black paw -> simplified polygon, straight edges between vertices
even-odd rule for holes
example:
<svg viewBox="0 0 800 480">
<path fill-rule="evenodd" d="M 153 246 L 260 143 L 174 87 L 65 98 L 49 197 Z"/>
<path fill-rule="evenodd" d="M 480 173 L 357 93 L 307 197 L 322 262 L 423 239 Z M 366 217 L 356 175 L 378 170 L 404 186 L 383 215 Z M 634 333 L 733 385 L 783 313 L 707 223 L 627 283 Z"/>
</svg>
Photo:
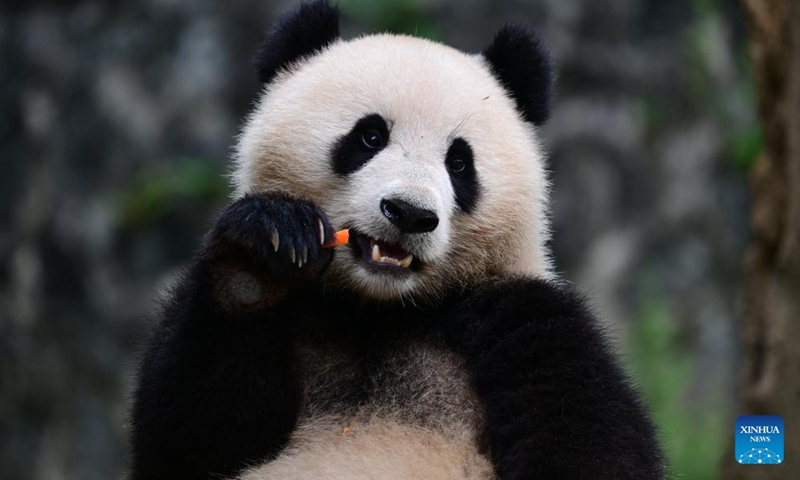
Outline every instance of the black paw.
<svg viewBox="0 0 800 480">
<path fill-rule="evenodd" d="M 313 277 L 326 266 L 331 255 L 331 249 L 321 247 L 325 242 L 333 237 L 334 232 L 324 212 L 314 205 L 308 202 L 282 197 L 248 195 L 226 207 L 219 216 L 206 243 L 205 256 L 223 260 L 233 260 L 260 268 L 266 268 L 270 274 L 291 277 Z"/>
</svg>

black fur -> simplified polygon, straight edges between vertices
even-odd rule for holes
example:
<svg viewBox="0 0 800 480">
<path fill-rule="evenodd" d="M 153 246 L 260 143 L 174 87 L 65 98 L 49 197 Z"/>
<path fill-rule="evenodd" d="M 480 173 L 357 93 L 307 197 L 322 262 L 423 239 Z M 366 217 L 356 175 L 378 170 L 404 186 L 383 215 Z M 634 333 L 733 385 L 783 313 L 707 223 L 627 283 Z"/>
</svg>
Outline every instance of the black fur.
<svg viewBox="0 0 800 480">
<path fill-rule="evenodd" d="M 616 478 L 662 479 L 662 460 L 651 423 L 582 298 L 546 281 L 523 278 L 494 278 L 465 290 L 452 291 L 431 308 L 368 304 L 351 293 L 326 293 L 315 279 L 326 263 L 329 250 L 318 248 L 317 219 L 323 220 L 326 240 L 333 234 L 323 213 L 312 205 L 277 197 L 246 197 L 224 210 L 193 264 L 173 293 L 140 364 L 131 422 L 133 451 L 132 480 L 228 478 L 246 466 L 267 460 L 279 453 L 295 425 L 302 398 L 297 379 L 296 348 L 299 341 L 350 353 L 352 373 L 346 391 L 325 391 L 332 408 L 354 409 L 381 394 L 386 350 L 425 337 L 437 338 L 465 357 L 474 386 L 483 403 L 490 454 L 501 479 L 553 478 L 568 479 Z M 267 285 L 264 301 L 238 307 L 225 297 L 226 277 L 244 269 Z M 296 248 L 308 248 L 309 265 L 295 268 L 283 246 L 275 253 L 270 241 L 273 227 Z"/>
<path fill-rule="evenodd" d="M 331 251 L 321 246 L 324 241 L 332 237 L 333 231 L 324 212 L 312 204 L 280 196 L 253 196 L 249 195 L 227 207 L 220 215 L 207 241 L 203 255 L 212 260 L 216 260 L 215 256 L 225 256 L 230 262 L 234 256 L 242 255 L 241 262 L 251 263 L 253 259 L 264 263 L 255 267 L 261 268 L 273 275 L 280 275 L 282 279 L 293 279 L 308 271 L 319 271 L 330 258 Z M 301 270 L 298 265 L 298 260 L 302 257 L 307 258 L 310 265 L 306 270 Z M 273 232 L 277 232 L 278 248 L 277 253 L 272 242 Z M 322 223 L 326 238 L 320 239 L 319 222 Z"/>
<path fill-rule="evenodd" d="M 459 137 L 454 140 L 448 150 L 446 157 L 446 162 L 451 181 L 456 197 L 456 201 L 460 209 L 466 213 L 470 213 L 474 210 L 480 195 L 480 186 L 474 164 L 474 159 L 472 149 L 467 141 Z M 460 159 L 462 163 L 463 167 L 459 172 L 450 167 L 455 159 Z"/>
<path fill-rule="evenodd" d="M 386 121 L 378 114 L 370 114 L 358 120 L 350 132 L 340 138 L 336 143 L 331 154 L 332 163 L 334 172 L 341 175 L 345 175 L 355 172 L 361 168 L 387 145 L 390 135 Z M 380 137 L 380 142 L 373 146 L 365 144 L 364 135 Z"/>
<path fill-rule="evenodd" d="M 483 283 L 463 302 L 446 330 L 453 347 L 464 354 L 471 369 L 475 386 L 484 403 L 490 448 L 497 472 L 502 479 L 662 479 L 664 474 L 663 460 L 654 429 L 643 405 L 609 348 L 608 343 L 583 299 L 571 291 L 543 281 L 524 278 L 505 278 Z"/>
<path fill-rule="evenodd" d="M 140 366 L 132 413 L 133 480 L 206 479 L 212 474 L 224 477 L 237 471 L 246 463 L 262 460 L 282 447 L 294 425 L 300 396 L 293 373 L 291 334 L 295 311 L 287 311 L 280 305 L 261 304 L 253 307 L 231 308 L 231 302 L 226 300 L 223 287 L 228 272 L 249 271 L 275 293 L 281 288 L 270 281 L 280 277 L 280 285 L 294 285 L 301 289 L 305 278 L 312 277 L 327 264 L 331 251 L 320 247 L 318 220 L 322 221 L 327 241 L 334 233 L 324 214 L 311 204 L 278 197 L 247 197 L 232 204 L 223 211 L 190 268 L 179 283 L 162 312 L 160 323 L 152 334 Z M 301 268 L 291 260 L 291 248 L 307 252 L 309 263 Z M 275 253 L 272 241 L 272 230 L 279 232 L 280 248 Z"/>
<path fill-rule="evenodd" d="M 297 61 L 315 54 L 338 39 L 340 35 L 339 26 L 340 9 L 325 0 L 314 0 L 300 5 L 292 11 L 280 17 L 275 23 L 257 52 L 254 62 L 261 83 L 270 83 L 281 69 L 285 68 Z"/>
<path fill-rule="evenodd" d="M 528 26 L 511 24 L 504 27 L 498 31 L 492 43 L 483 53 L 494 74 L 516 102 L 517 107 L 525 120 L 537 125 L 543 125 L 549 118 L 554 84 L 554 75 L 551 60 L 542 42 Z"/>
</svg>

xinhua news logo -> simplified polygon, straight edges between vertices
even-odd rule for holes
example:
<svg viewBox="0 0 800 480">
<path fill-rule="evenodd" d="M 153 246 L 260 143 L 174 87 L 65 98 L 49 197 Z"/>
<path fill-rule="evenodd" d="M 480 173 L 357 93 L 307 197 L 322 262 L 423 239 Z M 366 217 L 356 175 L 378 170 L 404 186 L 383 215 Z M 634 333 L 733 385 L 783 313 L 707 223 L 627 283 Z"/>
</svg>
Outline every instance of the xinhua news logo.
<svg viewBox="0 0 800 480">
<path fill-rule="evenodd" d="M 741 464 L 764 465 L 773 465 L 783 463 L 784 459 L 784 423 L 782 417 L 775 415 L 741 415 L 736 421 L 735 453 L 736 461 Z"/>
</svg>

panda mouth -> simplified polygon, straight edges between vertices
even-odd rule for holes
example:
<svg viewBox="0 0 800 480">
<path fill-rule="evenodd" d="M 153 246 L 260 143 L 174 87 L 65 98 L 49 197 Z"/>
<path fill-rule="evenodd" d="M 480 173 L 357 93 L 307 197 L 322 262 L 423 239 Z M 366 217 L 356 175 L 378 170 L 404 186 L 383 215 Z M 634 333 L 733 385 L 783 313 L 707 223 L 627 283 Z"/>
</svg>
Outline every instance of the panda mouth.
<svg viewBox="0 0 800 480">
<path fill-rule="evenodd" d="M 415 259 L 413 255 L 400 246 L 356 232 L 356 235 L 351 235 L 351 239 L 350 243 L 356 246 L 362 260 L 369 265 L 378 268 L 385 268 L 401 270 L 407 270 L 415 263 Z"/>
</svg>

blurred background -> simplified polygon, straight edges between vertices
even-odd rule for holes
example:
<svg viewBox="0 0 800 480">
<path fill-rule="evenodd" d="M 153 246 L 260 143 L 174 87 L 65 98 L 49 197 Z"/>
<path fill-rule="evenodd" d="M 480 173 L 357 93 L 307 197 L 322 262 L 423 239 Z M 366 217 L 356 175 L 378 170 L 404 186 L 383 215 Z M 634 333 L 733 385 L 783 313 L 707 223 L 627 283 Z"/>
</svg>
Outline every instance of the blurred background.
<svg viewBox="0 0 800 480">
<path fill-rule="evenodd" d="M 227 199 L 229 156 L 240 121 L 251 107 L 259 86 L 251 67 L 251 55 L 274 16 L 294 2 L 258 0 L 8 1 L 0 7 L 0 135 L 2 175 L 0 179 L 0 479 L 120 479 L 126 460 L 126 411 L 136 353 L 151 322 L 160 290 L 190 258 L 210 220 Z M 754 77 L 746 48 L 745 16 L 738 2 L 723 0 L 524 0 L 497 2 L 486 0 L 342 0 L 344 37 L 391 29 L 436 39 L 469 51 L 481 51 L 505 21 L 526 21 L 536 26 L 553 52 L 560 74 L 554 115 L 541 134 L 549 152 L 553 183 L 554 250 L 558 270 L 593 296 L 600 312 L 617 333 L 619 347 L 653 411 L 670 461 L 669 478 L 717 478 L 738 411 L 745 258 L 751 234 L 747 175 L 763 148 L 756 113 Z"/>
</svg>

